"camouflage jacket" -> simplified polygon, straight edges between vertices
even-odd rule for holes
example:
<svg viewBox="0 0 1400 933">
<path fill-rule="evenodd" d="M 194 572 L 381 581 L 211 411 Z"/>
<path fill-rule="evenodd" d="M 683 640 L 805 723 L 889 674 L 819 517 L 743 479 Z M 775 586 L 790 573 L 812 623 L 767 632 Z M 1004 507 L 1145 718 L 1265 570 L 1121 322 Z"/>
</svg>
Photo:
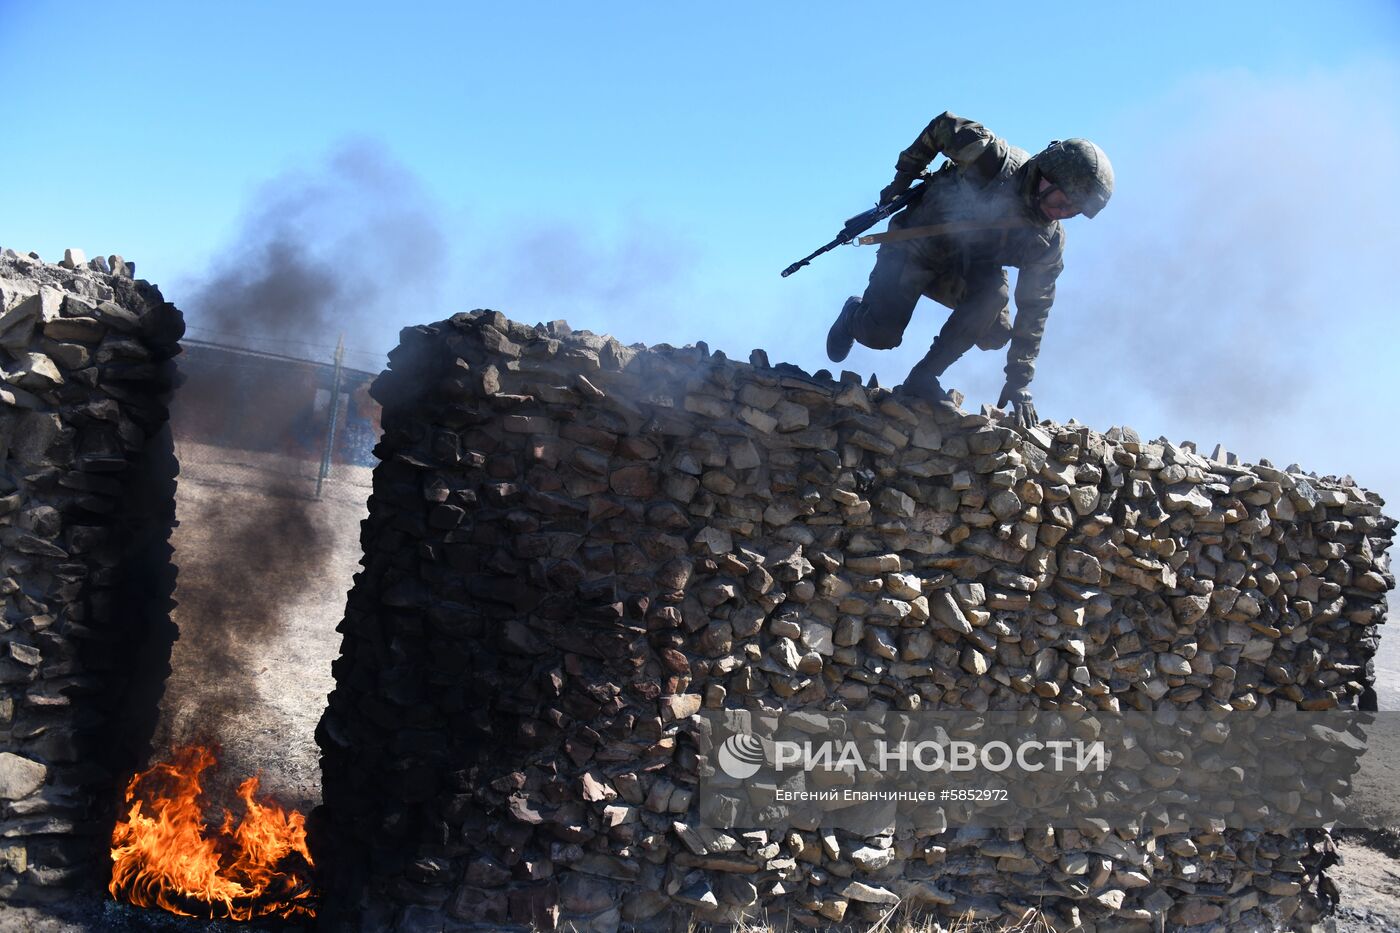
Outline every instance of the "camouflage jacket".
<svg viewBox="0 0 1400 933">
<path fill-rule="evenodd" d="M 1055 283 L 1063 267 L 1064 232 L 1060 222 L 1047 222 L 1037 213 L 1032 196 L 1041 178 L 1029 153 L 997 137 L 980 124 L 946 112 L 933 119 L 913 143 L 899 155 L 895 171 L 908 177 L 920 173 L 940 152 L 949 160 L 928 182 L 922 201 L 893 218 L 891 229 L 965 221 L 986 223 L 993 229 L 909 240 L 894 244 L 906 251 L 908 260 L 942 271 L 960 266 L 964 272 L 974 264 L 990 263 L 1018 268 L 1015 293 L 1016 313 L 1006 367 L 1007 381 L 1015 389 L 1030 383 L 1049 311 L 1054 299 Z"/>
</svg>

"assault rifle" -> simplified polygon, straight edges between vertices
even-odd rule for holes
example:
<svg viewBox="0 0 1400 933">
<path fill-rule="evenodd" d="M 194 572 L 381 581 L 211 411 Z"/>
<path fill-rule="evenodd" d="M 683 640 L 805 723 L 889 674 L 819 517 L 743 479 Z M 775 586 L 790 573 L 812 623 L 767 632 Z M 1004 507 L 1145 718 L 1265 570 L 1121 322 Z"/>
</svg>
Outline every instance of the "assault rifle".
<svg viewBox="0 0 1400 933">
<path fill-rule="evenodd" d="M 880 204 L 847 220 L 842 229 L 834 239 L 782 271 L 781 276 L 786 277 L 808 264 L 813 259 L 837 246 L 849 243 L 862 233 L 882 220 L 917 202 L 923 193 L 924 182 L 911 187 L 886 203 Z"/>
</svg>

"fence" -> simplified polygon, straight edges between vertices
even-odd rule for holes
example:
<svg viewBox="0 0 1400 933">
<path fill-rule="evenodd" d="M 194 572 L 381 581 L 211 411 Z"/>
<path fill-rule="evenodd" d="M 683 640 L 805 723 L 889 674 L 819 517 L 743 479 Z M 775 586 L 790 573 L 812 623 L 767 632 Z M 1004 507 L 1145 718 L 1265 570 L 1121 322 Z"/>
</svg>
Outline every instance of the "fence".
<svg viewBox="0 0 1400 933">
<path fill-rule="evenodd" d="M 187 338 L 177 360 L 182 380 L 172 402 L 172 426 L 176 442 L 190 442 L 222 448 L 269 453 L 320 464 L 319 477 L 324 479 L 334 465 L 373 466 L 376 461 L 372 452 L 379 433 L 380 409 L 367 390 L 376 374 L 342 365 L 343 353 L 339 348 L 334 360 L 322 362 Z"/>
</svg>

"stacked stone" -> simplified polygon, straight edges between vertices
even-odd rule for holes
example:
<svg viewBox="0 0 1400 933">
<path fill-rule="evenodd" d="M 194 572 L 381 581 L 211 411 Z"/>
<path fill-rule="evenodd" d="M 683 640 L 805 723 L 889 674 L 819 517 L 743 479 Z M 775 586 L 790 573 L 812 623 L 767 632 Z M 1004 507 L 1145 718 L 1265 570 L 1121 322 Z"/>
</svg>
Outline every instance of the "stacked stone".
<svg viewBox="0 0 1400 933">
<path fill-rule="evenodd" d="M 770 366 L 760 350 L 744 365 L 699 347 L 631 347 L 557 323 L 528 327 L 488 311 L 406 330 L 373 394 L 384 406 L 384 434 L 363 536 L 364 566 L 348 602 L 334 692 L 319 731 L 325 800 L 318 824 L 331 930 L 459 930 L 472 924 L 658 928 L 765 914 L 811 928 L 876 919 L 903 898 L 938 916 L 1013 917 L 1039 907 L 1064 928 L 1123 930 L 1219 923 L 1242 929 L 1306 924 L 1319 915 L 1331 840 L 1322 831 L 1189 833 L 1087 820 L 1075 829 L 993 832 L 955 825 L 862 836 L 804 828 L 722 832 L 699 824 L 694 716 L 704 709 L 798 710 L 1355 708 L 1361 705 L 1391 577 L 1384 556 L 1394 529 L 1378 497 L 1351 482 L 1199 455 L 1188 445 L 1072 426 L 1014 429 L 993 411 L 969 415 L 784 365 Z"/>
<path fill-rule="evenodd" d="M 77 889 L 100 891 L 110 871 L 109 841 L 122 783 L 135 762 L 131 745 L 140 743 L 139 722 L 152 722 L 163 672 L 149 669 L 142 651 L 168 609 L 170 586 L 168 535 L 173 521 L 174 464 L 165 427 L 173 356 L 183 329 L 181 314 L 149 283 L 134 280 L 120 256 L 88 263 L 72 249 L 60 265 L 5 249 L 0 258 L 0 595 L 0 903 L 62 899 Z"/>
</svg>

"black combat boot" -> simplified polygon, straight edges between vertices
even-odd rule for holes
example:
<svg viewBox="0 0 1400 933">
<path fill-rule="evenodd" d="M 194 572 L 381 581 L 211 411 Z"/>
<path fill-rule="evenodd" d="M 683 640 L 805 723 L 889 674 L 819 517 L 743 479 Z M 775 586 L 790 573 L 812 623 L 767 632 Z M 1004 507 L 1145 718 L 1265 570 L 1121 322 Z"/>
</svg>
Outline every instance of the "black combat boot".
<svg viewBox="0 0 1400 933">
<path fill-rule="evenodd" d="M 853 316 L 861 301 L 860 297 L 852 296 L 846 300 L 840 313 L 828 332 L 826 343 L 826 349 L 829 359 L 833 362 L 841 362 L 847 357 L 853 345 L 854 339 L 850 329 Z"/>
<path fill-rule="evenodd" d="M 901 393 L 924 399 L 936 404 L 951 402 L 951 398 L 941 385 L 938 377 L 944 367 L 934 362 L 930 362 L 931 353 L 914 366 L 900 389 Z"/>
</svg>

